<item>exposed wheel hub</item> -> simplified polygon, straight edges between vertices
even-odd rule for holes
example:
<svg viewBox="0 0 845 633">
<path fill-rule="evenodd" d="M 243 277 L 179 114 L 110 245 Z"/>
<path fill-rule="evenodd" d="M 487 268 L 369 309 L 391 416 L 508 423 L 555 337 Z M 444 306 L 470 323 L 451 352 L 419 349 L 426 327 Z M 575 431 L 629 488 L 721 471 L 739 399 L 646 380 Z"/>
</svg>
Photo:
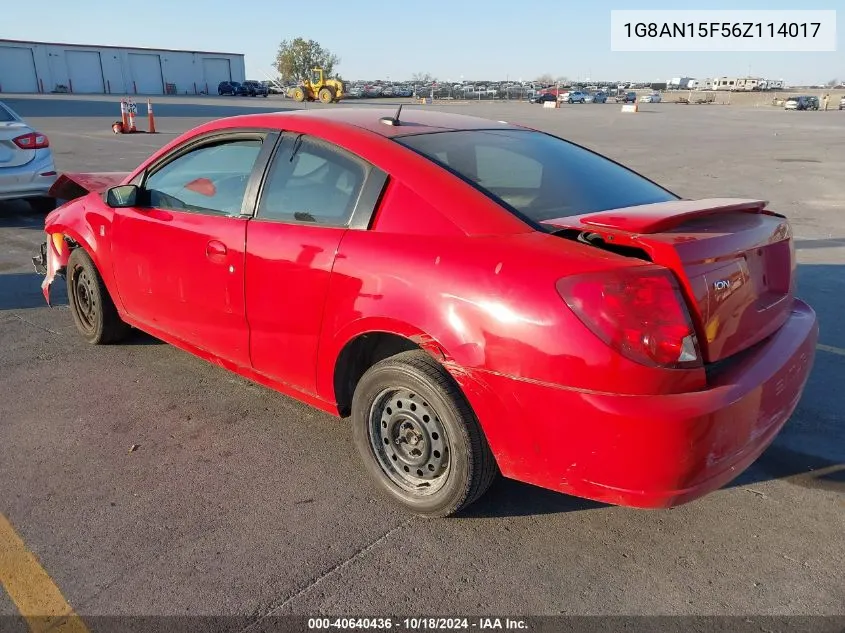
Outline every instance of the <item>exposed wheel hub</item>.
<svg viewBox="0 0 845 633">
<path fill-rule="evenodd" d="M 377 397 L 372 408 L 370 418 L 370 438 L 374 451 L 383 470 L 397 484 L 406 490 L 429 494 L 443 485 L 449 468 L 449 454 L 444 427 L 433 407 L 417 394 L 406 390 L 386 390 Z"/>
<path fill-rule="evenodd" d="M 86 329 L 94 329 L 97 310 L 97 305 L 96 294 L 93 281 L 85 270 L 79 270 L 76 275 L 75 284 L 73 284 L 75 305 L 79 317 Z"/>
</svg>

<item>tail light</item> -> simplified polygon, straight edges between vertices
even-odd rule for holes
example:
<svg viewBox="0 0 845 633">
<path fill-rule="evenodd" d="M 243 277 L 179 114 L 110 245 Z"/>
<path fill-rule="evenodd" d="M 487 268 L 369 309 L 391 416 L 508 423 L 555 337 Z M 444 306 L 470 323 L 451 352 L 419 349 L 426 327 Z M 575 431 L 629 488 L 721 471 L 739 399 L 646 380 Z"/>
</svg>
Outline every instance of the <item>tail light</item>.
<svg viewBox="0 0 845 633">
<path fill-rule="evenodd" d="M 36 132 L 32 132 L 14 138 L 13 141 L 20 149 L 29 150 L 41 149 L 49 147 L 49 141 L 46 135 Z"/>
<path fill-rule="evenodd" d="M 654 266 L 638 266 L 598 273 L 592 273 L 561 279 L 557 284 L 558 291 L 567 304 L 579 318 L 596 336 L 631 360 L 650 366 L 670 368 L 690 368 L 702 366 L 702 358 L 688 309 L 674 277 L 669 270 Z"/>
</svg>

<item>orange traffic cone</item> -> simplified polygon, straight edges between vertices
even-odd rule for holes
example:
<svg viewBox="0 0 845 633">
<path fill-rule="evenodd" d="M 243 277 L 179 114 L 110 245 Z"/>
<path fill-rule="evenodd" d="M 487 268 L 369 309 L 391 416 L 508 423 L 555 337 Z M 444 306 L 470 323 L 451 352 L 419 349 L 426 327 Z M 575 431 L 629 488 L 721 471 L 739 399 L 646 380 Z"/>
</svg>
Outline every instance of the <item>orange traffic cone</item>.
<svg viewBox="0 0 845 633">
<path fill-rule="evenodd" d="M 148 119 L 148 133 L 152 134 L 156 133 L 154 113 L 153 112 L 152 104 L 150 99 L 148 99 L 147 109 Z"/>
</svg>

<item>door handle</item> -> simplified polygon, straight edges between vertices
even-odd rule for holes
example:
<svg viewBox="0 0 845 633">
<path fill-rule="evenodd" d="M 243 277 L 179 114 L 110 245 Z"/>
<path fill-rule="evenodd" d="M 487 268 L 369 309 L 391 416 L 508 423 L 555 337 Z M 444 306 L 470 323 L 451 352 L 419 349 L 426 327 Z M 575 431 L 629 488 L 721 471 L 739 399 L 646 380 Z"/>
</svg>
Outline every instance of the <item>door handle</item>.
<svg viewBox="0 0 845 633">
<path fill-rule="evenodd" d="M 207 243 L 206 250 L 206 256 L 212 259 L 217 259 L 226 255 L 227 251 L 226 245 L 217 240 L 212 240 Z"/>
</svg>

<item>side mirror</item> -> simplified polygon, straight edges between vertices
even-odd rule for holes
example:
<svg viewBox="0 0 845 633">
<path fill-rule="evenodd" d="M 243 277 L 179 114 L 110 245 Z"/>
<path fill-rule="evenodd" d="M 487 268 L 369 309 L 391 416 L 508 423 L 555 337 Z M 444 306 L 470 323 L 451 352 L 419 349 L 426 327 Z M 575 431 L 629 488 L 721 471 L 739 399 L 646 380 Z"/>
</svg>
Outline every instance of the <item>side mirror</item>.
<svg viewBox="0 0 845 633">
<path fill-rule="evenodd" d="M 122 185 L 110 188 L 106 192 L 105 201 L 108 206 L 114 208 L 119 208 L 132 207 L 137 205 L 139 194 L 139 186 L 132 184 Z"/>
</svg>

